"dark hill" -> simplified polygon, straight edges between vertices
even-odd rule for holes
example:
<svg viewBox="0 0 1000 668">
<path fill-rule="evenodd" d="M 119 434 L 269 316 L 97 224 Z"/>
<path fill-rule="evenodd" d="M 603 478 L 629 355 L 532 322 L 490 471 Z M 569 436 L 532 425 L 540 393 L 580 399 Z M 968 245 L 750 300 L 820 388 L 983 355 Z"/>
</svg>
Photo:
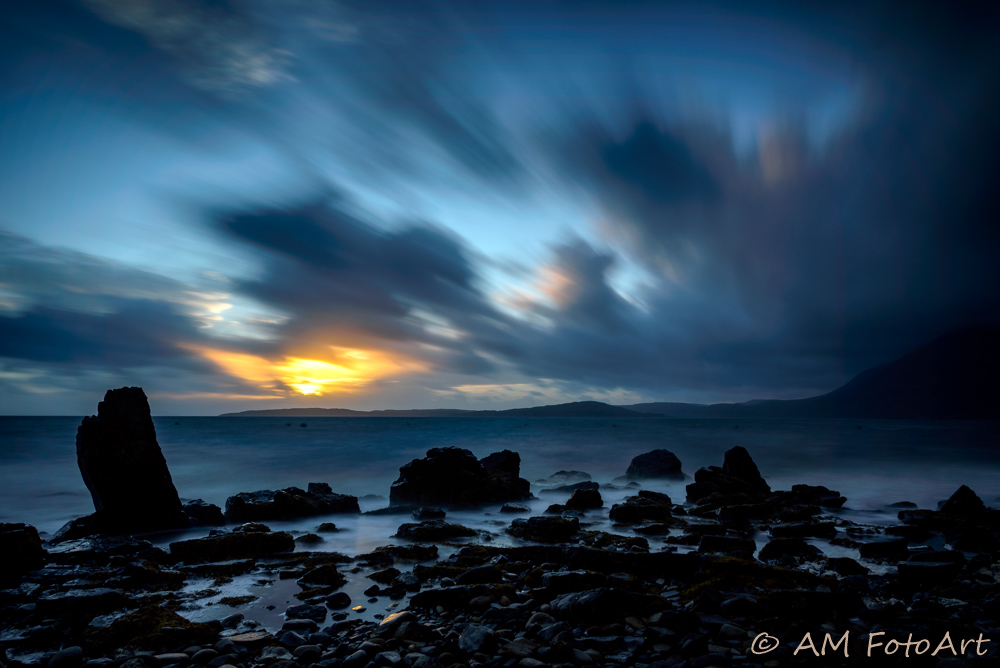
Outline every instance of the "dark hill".
<svg viewBox="0 0 1000 668">
<path fill-rule="evenodd" d="M 478 411 L 451 409 L 417 409 L 361 411 L 337 408 L 300 408 L 255 410 L 224 414 L 220 417 L 287 417 L 291 418 L 312 417 L 554 417 L 563 418 L 586 417 L 647 417 L 649 416 L 626 408 L 613 406 L 601 402 L 586 401 L 563 404 L 519 409 Z"/>
<path fill-rule="evenodd" d="M 981 326 L 945 335 L 895 361 L 868 369 L 843 386 L 825 395 L 798 400 L 771 400 L 732 404 L 703 405 L 674 403 L 633 404 L 629 409 L 674 417 L 695 418 L 729 417 L 738 418 L 853 418 L 888 419 L 1000 419 L 1000 328 Z"/>
</svg>

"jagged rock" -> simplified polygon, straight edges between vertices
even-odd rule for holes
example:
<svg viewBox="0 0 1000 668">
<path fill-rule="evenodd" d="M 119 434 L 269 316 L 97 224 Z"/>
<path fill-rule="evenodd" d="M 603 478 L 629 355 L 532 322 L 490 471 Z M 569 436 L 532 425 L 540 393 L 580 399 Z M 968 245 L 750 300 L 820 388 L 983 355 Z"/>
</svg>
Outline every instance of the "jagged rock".
<svg viewBox="0 0 1000 668">
<path fill-rule="evenodd" d="M 182 509 L 187 518 L 191 527 L 212 526 L 223 526 L 225 523 L 225 518 L 220 507 L 216 505 L 208 503 L 201 499 L 196 499 L 183 504 Z"/>
<path fill-rule="evenodd" d="M 668 523 L 672 521 L 672 502 L 669 496 L 665 494 L 648 490 L 642 490 L 635 496 L 627 497 L 623 503 L 613 505 L 609 513 L 609 518 L 614 522 L 625 524 L 632 524 L 644 521 L 650 521 L 660 523 Z"/>
<path fill-rule="evenodd" d="M 626 478 L 631 480 L 648 479 L 662 479 L 683 480 L 685 476 L 681 469 L 681 463 L 675 454 L 665 449 L 656 449 L 633 458 L 625 474 Z"/>
<path fill-rule="evenodd" d="M 294 538 L 288 532 L 279 532 L 252 530 L 219 534 L 202 538 L 175 542 L 170 544 L 170 553 L 178 559 L 187 562 L 209 562 L 260 556 L 293 551 L 295 546 Z"/>
<path fill-rule="evenodd" d="M 986 510 L 986 506 L 977 494 L 966 485 L 962 485 L 950 498 L 941 505 L 940 512 L 958 516 L 973 517 L 983 514 Z"/>
<path fill-rule="evenodd" d="M 257 521 L 286 520 L 328 514 L 359 514 L 360 510 L 357 497 L 333 493 L 326 483 L 310 483 L 308 492 L 296 487 L 291 487 L 276 491 L 266 490 L 240 493 L 227 499 L 225 515 L 227 521 L 237 523 Z"/>
<path fill-rule="evenodd" d="M 687 486 L 687 497 L 689 501 L 700 502 L 715 495 L 729 496 L 716 506 L 750 503 L 764 498 L 771 494 L 770 487 L 763 478 L 748 452 L 742 446 L 736 446 L 725 453 L 724 463 L 721 468 L 715 466 L 699 469 L 695 475 L 695 482 Z"/>
<path fill-rule="evenodd" d="M 26 573 L 43 567 L 47 557 L 37 531 L 34 526 L 18 523 L 0 523 L 0 582 L 11 581 Z"/>
<path fill-rule="evenodd" d="M 514 519 L 507 531 L 509 535 L 522 539 L 547 543 L 568 541 L 578 533 L 580 528 L 579 521 L 575 518 L 567 518 L 552 516 L 537 516 L 535 517 Z"/>
<path fill-rule="evenodd" d="M 125 387 L 106 392 L 104 400 L 98 404 L 98 415 L 84 418 L 77 431 L 76 444 L 78 464 L 85 483 L 92 496 L 95 508 L 93 529 L 106 533 L 135 533 L 182 528 L 189 525 L 157 440 L 148 402 L 143 390 L 137 387 Z"/>
<path fill-rule="evenodd" d="M 566 503 L 565 508 L 569 510 L 582 511 L 599 508 L 603 506 L 603 500 L 599 491 L 595 489 L 579 489 L 574 492 Z"/>
<path fill-rule="evenodd" d="M 401 525 L 397 530 L 396 537 L 408 540 L 421 542 L 425 541 L 430 542 L 445 541 L 457 538 L 473 537 L 477 536 L 477 531 L 461 525 L 449 523 L 442 520 L 429 520 L 418 523 L 409 523 Z"/>
<path fill-rule="evenodd" d="M 519 501 L 531 498 L 529 481 L 519 477 L 520 459 L 518 454 L 508 450 L 492 454 L 478 461 L 470 451 L 459 448 L 431 448 L 424 459 L 416 459 L 400 468 L 399 478 L 392 484 L 390 491 L 390 506 L 412 504 L 451 507 L 469 507 L 511 501 Z"/>
</svg>

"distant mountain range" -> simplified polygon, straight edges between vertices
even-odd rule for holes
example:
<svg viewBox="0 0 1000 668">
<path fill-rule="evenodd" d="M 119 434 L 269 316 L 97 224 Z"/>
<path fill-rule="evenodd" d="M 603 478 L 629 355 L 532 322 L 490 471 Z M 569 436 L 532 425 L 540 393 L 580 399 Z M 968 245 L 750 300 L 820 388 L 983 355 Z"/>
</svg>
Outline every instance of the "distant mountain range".
<svg viewBox="0 0 1000 668">
<path fill-rule="evenodd" d="M 451 409 L 358 411 L 347 409 L 303 408 L 247 411 L 223 416 L 321 417 L 604 417 L 623 418 L 661 416 L 681 418 L 824 418 L 893 419 L 1000 419 L 1000 328 L 983 326 L 948 334 L 892 362 L 868 369 L 841 387 L 827 394 L 799 400 L 764 400 L 712 405 L 664 402 L 617 406 L 591 401 L 499 411 L 475 411 Z"/>
</svg>

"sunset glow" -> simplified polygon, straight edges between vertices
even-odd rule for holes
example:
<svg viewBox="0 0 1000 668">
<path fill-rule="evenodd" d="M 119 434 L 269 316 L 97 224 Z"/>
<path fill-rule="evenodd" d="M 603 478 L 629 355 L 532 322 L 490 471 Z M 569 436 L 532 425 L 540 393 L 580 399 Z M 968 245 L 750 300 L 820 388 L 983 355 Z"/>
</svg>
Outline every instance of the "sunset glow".
<svg viewBox="0 0 1000 668">
<path fill-rule="evenodd" d="M 289 389 L 296 394 L 311 396 L 355 391 L 372 381 L 389 375 L 422 369 L 423 366 L 408 359 L 398 359 L 384 352 L 331 347 L 329 360 L 288 357 L 273 361 L 257 356 L 199 347 L 197 352 L 217 365 L 230 375 L 257 385 L 262 389 L 273 390 Z"/>
</svg>

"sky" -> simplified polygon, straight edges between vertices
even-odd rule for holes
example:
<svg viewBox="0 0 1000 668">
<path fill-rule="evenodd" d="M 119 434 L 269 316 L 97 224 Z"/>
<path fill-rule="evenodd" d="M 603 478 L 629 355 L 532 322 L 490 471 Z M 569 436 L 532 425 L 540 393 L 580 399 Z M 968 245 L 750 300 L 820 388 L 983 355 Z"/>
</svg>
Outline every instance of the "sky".
<svg viewBox="0 0 1000 668">
<path fill-rule="evenodd" d="M 589 400 L 625 405 L 649 401 L 722 402 L 814 396 L 955 329 L 1000 321 L 1000 122 L 1000 5 L 991 3 L 792 2 L 352 2 L 301 0 L 11 0 L 0 14 L 0 414 L 90 415 L 109 387 L 143 386 L 155 414 L 200 415 L 263 408 L 299 407 L 496 409 Z"/>
</svg>

